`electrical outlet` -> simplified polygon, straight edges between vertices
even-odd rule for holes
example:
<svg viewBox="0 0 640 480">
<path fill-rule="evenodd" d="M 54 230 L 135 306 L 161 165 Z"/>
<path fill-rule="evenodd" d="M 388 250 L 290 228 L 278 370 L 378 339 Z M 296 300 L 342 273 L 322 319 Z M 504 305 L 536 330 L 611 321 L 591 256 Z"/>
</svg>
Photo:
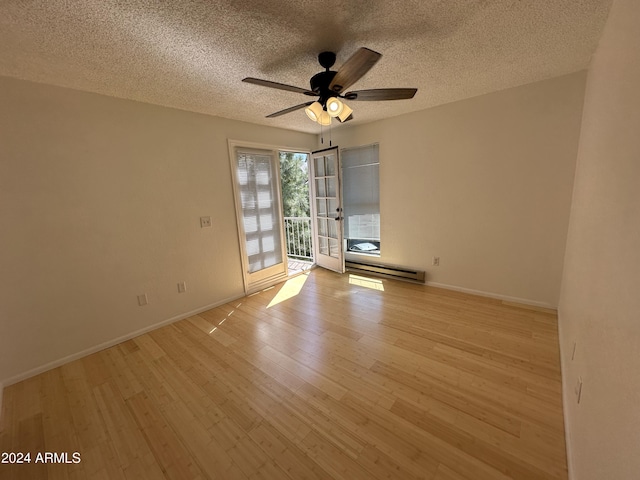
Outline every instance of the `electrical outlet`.
<svg viewBox="0 0 640 480">
<path fill-rule="evenodd" d="M 200 217 L 200 222 L 201 228 L 210 227 L 212 226 L 211 216 L 204 216 L 202 217 Z"/>
<path fill-rule="evenodd" d="M 583 384 L 583 380 L 581 376 L 578 379 L 575 389 L 576 399 L 577 397 L 577 403 L 580 404 L 582 394 Z"/>
<path fill-rule="evenodd" d="M 432 265 L 435 266 L 439 266 L 440 262 L 440 257 L 436 256 L 432 257 Z"/>
<path fill-rule="evenodd" d="M 186 290 L 186 283 L 184 282 L 180 282 L 177 284 L 178 292 L 180 293 L 184 293 Z"/>
<path fill-rule="evenodd" d="M 139 306 L 143 306 L 148 304 L 148 299 L 146 293 L 140 295 L 138 295 L 137 298 Z"/>
</svg>

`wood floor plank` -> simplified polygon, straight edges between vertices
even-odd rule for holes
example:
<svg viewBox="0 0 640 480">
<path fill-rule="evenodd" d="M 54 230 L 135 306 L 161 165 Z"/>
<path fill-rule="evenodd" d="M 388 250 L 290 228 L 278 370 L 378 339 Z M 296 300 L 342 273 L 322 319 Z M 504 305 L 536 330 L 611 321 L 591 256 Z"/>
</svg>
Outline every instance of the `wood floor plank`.
<svg viewBox="0 0 640 480">
<path fill-rule="evenodd" d="M 443 464 L 440 464 L 433 479 L 434 480 L 471 480 L 466 477 L 460 475 L 454 471 L 450 469 Z"/>
<path fill-rule="evenodd" d="M 372 385 L 363 379 L 351 369 L 345 368 L 335 363 L 333 358 L 324 358 L 299 350 L 292 357 L 301 363 L 308 365 L 313 369 L 324 374 L 328 378 L 348 390 L 355 390 L 361 395 L 365 396 L 374 402 L 391 406 L 396 399 L 391 394 L 380 388 L 376 385 Z"/>
<path fill-rule="evenodd" d="M 272 460 L 293 480 L 301 479 L 318 480 L 327 479 L 331 478 L 327 472 L 314 462 L 295 444 L 281 434 L 272 425 L 265 421 L 253 429 L 249 435 Z"/>
<path fill-rule="evenodd" d="M 20 445 L 20 452 L 41 452 L 45 451 L 45 446 L 42 413 L 37 413 L 20 421 L 18 427 L 18 445 Z M 43 463 L 35 463 L 35 456 L 32 460 L 33 463 L 17 465 L 12 465 L 13 469 L 11 478 L 20 479 L 26 479 L 41 478 L 45 479 L 49 478 L 47 465 Z M 3 464 L 1 468 L 5 468 Z"/>
<path fill-rule="evenodd" d="M 139 393 L 127 399 L 126 403 L 150 447 L 157 462 L 166 478 L 178 480 L 188 480 L 201 478 L 205 475 L 198 466 L 190 460 L 190 455 L 175 433 L 167 424 L 160 410 L 149 398 L 145 393 Z"/>
<path fill-rule="evenodd" d="M 140 474 L 140 478 L 148 478 L 154 475 L 161 478 L 162 474 L 161 468 L 154 459 L 150 447 L 126 405 L 125 400 L 116 388 L 112 387 L 108 382 L 93 389 L 99 411 L 104 420 L 105 431 L 109 438 L 109 442 L 115 453 L 115 459 L 122 468 L 125 478 Z M 82 453 L 83 449 L 81 447 L 75 450 Z"/>
<path fill-rule="evenodd" d="M 495 468 L 504 474 L 513 478 L 543 479 L 548 478 L 550 473 L 555 479 L 559 472 L 546 472 L 541 470 L 536 466 L 526 462 L 522 458 L 518 458 L 485 440 L 472 435 L 453 424 L 414 405 L 399 399 L 392 408 L 391 412 L 450 444 L 462 451 Z"/>
<path fill-rule="evenodd" d="M 426 405 L 438 402 L 471 416 L 496 428 L 517 437 L 520 433 L 521 423 L 516 415 L 511 415 L 502 409 L 498 408 L 487 402 L 483 402 L 477 397 L 472 398 L 451 385 L 437 384 L 410 374 L 392 366 L 379 362 L 371 369 L 385 379 L 387 385 L 392 388 L 397 398 L 405 400 L 420 405 Z"/>
<path fill-rule="evenodd" d="M 342 450 L 314 431 L 311 431 L 305 438 L 302 443 L 308 455 L 312 458 L 335 479 L 346 480 L 368 480 L 372 477 L 368 471 L 350 456 L 345 454 Z"/>
<path fill-rule="evenodd" d="M 410 480 L 428 480 L 433 477 L 429 471 L 423 470 L 418 473 L 414 473 L 410 468 L 407 463 L 400 463 L 391 458 L 374 446 L 367 446 L 358 457 L 358 463 L 362 465 L 370 474 L 371 478 L 375 478 L 381 480 L 386 480 L 390 478 L 400 478 Z"/>
<path fill-rule="evenodd" d="M 5 388 L 0 427 L 0 447 L 5 451 L 79 452 L 83 461 L 76 465 L 0 465 L 0 478 L 184 479 L 293 480 L 347 479 L 500 480 L 567 480 L 556 312 L 422 285 L 376 279 L 374 289 L 368 281 L 315 268 L 293 279 L 299 292 L 293 296 L 280 294 L 285 283 L 190 317 Z"/>
<path fill-rule="evenodd" d="M 417 449 L 417 453 L 411 452 L 412 461 L 422 463 L 427 471 L 435 472 L 439 463 L 444 463 L 451 468 L 460 473 L 476 480 L 504 480 L 511 478 L 492 467 L 463 451 L 457 448 L 451 448 L 450 444 L 444 440 L 386 409 L 381 408 L 351 394 L 348 394 L 343 401 L 347 402 L 367 414 L 377 424 L 397 437 L 403 438 Z"/>
<path fill-rule="evenodd" d="M 294 357 L 286 355 L 268 346 L 264 348 L 265 354 L 274 362 L 291 373 L 297 376 L 306 382 L 311 384 L 335 398 L 339 399 L 346 393 L 346 389 L 322 374 L 317 372 L 303 364 L 295 360 Z"/>
</svg>

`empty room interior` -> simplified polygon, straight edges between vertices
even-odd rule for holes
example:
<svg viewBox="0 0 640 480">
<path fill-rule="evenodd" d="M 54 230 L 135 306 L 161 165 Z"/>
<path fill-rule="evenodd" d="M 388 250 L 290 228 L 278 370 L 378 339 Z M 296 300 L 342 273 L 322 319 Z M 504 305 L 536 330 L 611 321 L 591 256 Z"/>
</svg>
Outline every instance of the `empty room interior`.
<svg viewBox="0 0 640 480">
<path fill-rule="evenodd" d="M 640 88 L 640 3 L 635 0 L 294 1 L 6 1 L 0 8 L 0 479 L 221 479 L 630 480 L 640 478 Z"/>
</svg>

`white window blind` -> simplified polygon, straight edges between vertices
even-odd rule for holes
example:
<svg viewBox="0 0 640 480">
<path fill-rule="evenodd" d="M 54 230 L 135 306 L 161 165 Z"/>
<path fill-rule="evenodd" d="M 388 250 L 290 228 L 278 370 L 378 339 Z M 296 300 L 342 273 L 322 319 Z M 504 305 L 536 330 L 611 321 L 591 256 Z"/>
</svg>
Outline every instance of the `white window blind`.
<svg viewBox="0 0 640 480">
<path fill-rule="evenodd" d="M 279 210 L 277 200 L 277 183 L 274 154 L 269 151 L 248 151 L 237 149 L 237 167 L 238 190 L 240 195 L 246 250 L 249 266 L 249 272 L 252 273 L 283 262 Z"/>
<path fill-rule="evenodd" d="M 341 151 L 342 171 L 343 208 L 345 221 L 344 234 L 346 239 L 380 240 L 380 206 L 379 183 L 379 167 L 378 144 L 346 149 Z"/>
</svg>

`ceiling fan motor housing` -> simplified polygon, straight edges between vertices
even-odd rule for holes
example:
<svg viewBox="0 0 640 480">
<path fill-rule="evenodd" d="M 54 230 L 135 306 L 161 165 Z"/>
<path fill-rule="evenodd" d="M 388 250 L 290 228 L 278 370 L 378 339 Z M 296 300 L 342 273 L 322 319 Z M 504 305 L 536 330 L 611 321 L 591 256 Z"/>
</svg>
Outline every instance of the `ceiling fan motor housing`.
<svg viewBox="0 0 640 480">
<path fill-rule="evenodd" d="M 330 97 L 339 95 L 335 92 L 333 92 L 328 88 L 337 72 L 327 70 L 327 71 L 319 73 L 313 76 L 310 81 L 311 90 L 315 92 L 320 98 L 318 101 L 324 106 L 326 102 Z"/>
<path fill-rule="evenodd" d="M 336 60 L 336 55 L 334 52 L 330 52 L 326 51 L 327 52 L 321 52 L 318 56 L 318 61 L 320 65 L 324 68 L 328 70 L 333 66 Z"/>
</svg>

